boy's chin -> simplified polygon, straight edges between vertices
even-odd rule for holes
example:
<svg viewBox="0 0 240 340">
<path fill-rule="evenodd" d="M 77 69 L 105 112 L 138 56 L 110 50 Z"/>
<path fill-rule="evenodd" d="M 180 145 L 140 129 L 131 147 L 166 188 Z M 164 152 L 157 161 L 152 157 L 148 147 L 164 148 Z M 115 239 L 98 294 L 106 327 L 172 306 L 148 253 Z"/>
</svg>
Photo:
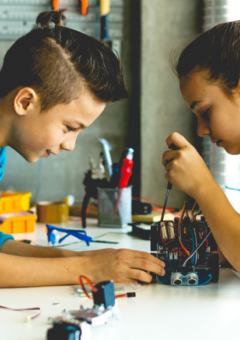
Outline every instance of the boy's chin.
<svg viewBox="0 0 240 340">
<path fill-rule="evenodd" d="M 23 155 L 22 153 L 22 156 L 26 161 L 30 163 L 34 163 L 38 161 L 41 157 L 34 155 Z"/>
</svg>

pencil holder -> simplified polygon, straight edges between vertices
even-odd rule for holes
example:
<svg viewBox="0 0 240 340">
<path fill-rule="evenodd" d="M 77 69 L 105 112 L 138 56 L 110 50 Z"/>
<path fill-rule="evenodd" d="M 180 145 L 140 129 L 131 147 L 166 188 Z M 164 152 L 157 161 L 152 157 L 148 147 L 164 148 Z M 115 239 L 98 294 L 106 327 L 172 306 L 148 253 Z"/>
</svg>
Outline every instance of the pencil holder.
<svg viewBox="0 0 240 340">
<path fill-rule="evenodd" d="M 123 228 L 128 226 L 128 223 L 132 223 L 132 186 L 121 189 L 113 188 L 115 189 L 110 189 L 98 188 L 98 223 L 99 227 Z"/>
</svg>

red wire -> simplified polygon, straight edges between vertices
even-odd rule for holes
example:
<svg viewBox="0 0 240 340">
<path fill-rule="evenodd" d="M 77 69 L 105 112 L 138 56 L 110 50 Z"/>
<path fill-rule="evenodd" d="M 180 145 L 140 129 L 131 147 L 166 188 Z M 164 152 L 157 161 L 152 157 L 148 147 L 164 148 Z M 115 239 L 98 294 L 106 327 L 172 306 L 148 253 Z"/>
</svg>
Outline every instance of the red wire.
<svg viewBox="0 0 240 340">
<path fill-rule="evenodd" d="M 39 314 L 40 316 L 41 311 L 40 307 L 23 308 L 21 308 L 17 309 L 4 306 L 0 306 L 1 309 L 5 309 L 15 311 L 29 311 L 36 310 L 40 311 L 35 314 L 29 317 L 32 319 L 36 318 Z"/>
<path fill-rule="evenodd" d="M 127 297 L 127 294 L 120 294 L 114 297 L 118 298 L 122 298 Z"/>
<path fill-rule="evenodd" d="M 200 229 L 200 232 L 201 230 L 205 237 L 206 235 L 206 234 L 203 229 L 202 227 L 198 228 Z M 206 250 L 208 247 L 208 240 L 206 240 Z"/>
<path fill-rule="evenodd" d="M 83 291 L 88 298 L 92 300 L 94 299 L 90 296 L 89 295 L 85 288 L 83 281 L 83 279 L 85 279 L 89 285 L 93 292 L 97 292 L 98 291 L 96 287 L 93 284 L 90 279 L 85 276 L 81 275 L 79 277 L 79 281 Z M 119 298 L 128 297 L 127 293 L 125 294 L 116 295 L 115 298 Z M 0 307 L 1 309 L 1 305 Z"/>
<path fill-rule="evenodd" d="M 93 298 L 90 296 L 89 295 L 85 288 L 83 281 L 83 279 L 85 279 L 89 285 L 93 292 L 97 292 L 98 291 L 96 287 L 93 284 L 90 279 L 85 276 L 81 275 L 79 277 L 79 281 L 83 291 L 88 298 L 92 300 Z"/>
<path fill-rule="evenodd" d="M 177 251 L 183 255 L 186 256 L 186 254 L 179 248 L 175 248 L 170 251 Z"/>
</svg>

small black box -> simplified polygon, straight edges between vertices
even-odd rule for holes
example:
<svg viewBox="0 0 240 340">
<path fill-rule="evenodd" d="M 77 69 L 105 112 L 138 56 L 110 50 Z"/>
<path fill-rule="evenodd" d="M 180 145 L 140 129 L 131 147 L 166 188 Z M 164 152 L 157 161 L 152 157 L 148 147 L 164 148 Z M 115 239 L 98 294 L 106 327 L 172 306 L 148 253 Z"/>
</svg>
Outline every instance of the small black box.
<svg viewBox="0 0 240 340">
<path fill-rule="evenodd" d="M 106 282 L 101 282 L 95 285 L 98 291 L 97 292 L 93 292 L 94 305 L 99 305 L 97 306 L 104 305 L 105 309 L 111 306 L 112 308 L 115 304 L 115 299 L 114 286 L 112 281 L 104 281 Z"/>
<path fill-rule="evenodd" d="M 55 323 L 57 324 L 54 324 L 53 328 L 48 329 L 47 334 L 47 340 L 80 340 L 81 338 L 81 330 L 79 326 L 65 323 L 60 323 L 62 324 Z"/>
</svg>

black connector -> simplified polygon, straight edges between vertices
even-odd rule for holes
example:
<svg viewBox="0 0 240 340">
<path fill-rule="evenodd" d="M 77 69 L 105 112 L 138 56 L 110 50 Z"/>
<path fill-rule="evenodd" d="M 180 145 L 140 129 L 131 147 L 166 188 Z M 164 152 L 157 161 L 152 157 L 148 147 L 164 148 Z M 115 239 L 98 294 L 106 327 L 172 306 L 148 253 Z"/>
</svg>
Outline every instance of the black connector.
<svg viewBox="0 0 240 340">
<path fill-rule="evenodd" d="M 131 293 L 127 293 L 127 297 L 136 297 L 136 293 L 134 292 L 129 292 Z"/>
</svg>

